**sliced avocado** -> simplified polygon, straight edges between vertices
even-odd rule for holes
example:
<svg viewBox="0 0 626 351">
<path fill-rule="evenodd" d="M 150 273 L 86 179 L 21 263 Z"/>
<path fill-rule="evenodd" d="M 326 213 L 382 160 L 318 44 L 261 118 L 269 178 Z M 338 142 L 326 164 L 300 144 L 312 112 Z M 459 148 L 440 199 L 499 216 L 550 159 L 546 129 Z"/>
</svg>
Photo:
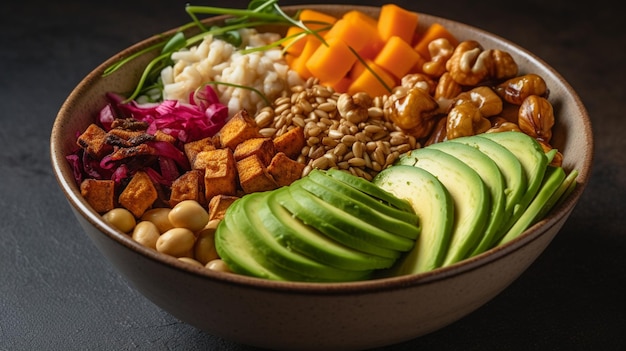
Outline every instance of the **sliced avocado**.
<svg viewBox="0 0 626 351">
<path fill-rule="evenodd" d="M 229 225 L 230 219 L 228 214 L 218 225 L 215 235 L 215 243 L 216 249 L 220 257 L 228 266 L 232 271 L 239 274 L 272 280 L 279 280 L 284 281 L 289 280 L 289 275 L 283 275 L 267 268 L 263 263 L 265 259 L 263 255 L 253 247 L 247 239 L 241 232 L 232 230 Z"/>
<path fill-rule="evenodd" d="M 548 202 L 556 191 L 558 191 L 566 177 L 564 170 L 560 167 L 548 166 L 539 188 L 535 196 L 524 212 L 508 231 L 501 240 L 500 244 L 505 243 L 519 236 L 524 231 L 538 220 L 540 219 L 539 215 L 547 202 Z"/>
<path fill-rule="evenodd" d="M 430 271 L 441 266 L 447 252 L 451 237 L 454 220 L 454 203 L 445 187 L 435 176 L 421 168 L 405 165 L 394 165 L 383 170 L 373 178 L 373 183 L 393 194 L 408 201 L 420 219 L 422 229 L 414 248 L 406 255 L 384 275 L 396 276 Z"/>
<path fill-rule="evenodd" d="M 427 148 L 431 148 L 439 150 L 451 155 L 457 158 L 472 168 L 480 175 L 490 194 L 491 200 L 491 209 L 488 218 L 488 222 L 485 228 L 482 238 L 471 254 L 472 257 L 489 249 L 495 244 L 496 238 L 499 238 L 501 229 L 503 225 L 505 212 L 505 180 L 499 168 L 491 158 L 477 149 L 462 143 L 457 143 L 443 142 L 429 145 Z"/>
<path fill-rule="evenodd" d="M 435 149 L 423 148 L 413 150 L 402 155 L 395 163 L 418 167 L 428 171 L 441 181 L 450 194 L 454 202 L 455 221 L 451 241 L 443 265 L 445 266 L 455 263 L 468 257 L 481 240 L 488 217 L 490 206 L 490 198 L 486 187 L 478 173 L 457 158 Z"/>
<path fill-rule="evenodd" d="M 301 179 L 294 182 L 289 186 L 289 190 L 295 200 L 304 203 L 305 201 L 310 205 L 316 205 L 319 214 L 323 215 L 320 219 L 355 236 L 359 236 L 373 244 L 381 247 L 402 252 L 410 250 L 414 246 L 415 238 L 408 238 L 394 234 L 370 224 L 367 218 L 357 217 L 343 210 L 331 203 L 328 203 L 309 192 L 300 185 L 305 179 Z M 307 209 L 311 210 L 313 206 L 307 206 Z"/>
<path fill-rule="evenodd" d="M 379 212 L 406 222 L 413 223 L 418 223 L 418 219 L 413 210 L 402 210 L 390 205 L 389 204 L 358 189 L 338 179 L 338 178 L 329 176 L 327 172 L 318 169 L 314 169 L 308 174 L 306 178 L 326 187 L 334 190 Z"/>
<path fill-rule="evenodd" d="M 370 254 L 353 249 L 334 240 L 312 227 L 305 224 L 284 208 L 276 199 L 277 191 L 272 191 L 267 197 L 267 207 L 261 207 L 258 213 L 264 224 L 273 234 L 282 245 L 289 248 L 314 258 L 323 263 L 340 268 L 350 270 L 367 270 L 387 268 L 394 264 L 395 259 Z"/>
<path fill-rule="evenodd" d="M 298 185 L 324 201 L 331 204 L 339 209 L 383 230 L 414 240 L 416 239 L 420 232 L 419 222 L 416 217 L 414 222 L 409 223 L 389 216 L 371 207 L 323 185 L 312 181 L 309 177 L 305 177 L 298 182 Z"/>
<path fill-rule="evenodd" d="M 495 141 L 512 152 L 520 162 L 524 171 L 527 181 L 527 187 L 523 195 L 518 204 L 515 208 L 511 217 L 505 225 L 505 230 L 509 229 L 525 211 L 530 202 L 536 194 L 540 186 L 548 163 L 548 159 L 539 143 L 534 139 L 523 132 L 507 131 L 508 132 L 490 133 L 483 133 L 476 136 L 481 137 Z"/>
<path fill-rule="evenodd" d="M 526 191 L 527 185 L 526 176 L 519 160 L 512 152 L 493 140 L 476 136 L 466 136 L 449 140 L 450 142 L 463 143 L 476 148 L 491 158 L 499 168 L 505 180 L 505 193 L 506 197 L 505 206 L 505 224 L 512 215 L 515 208 Z M 493 246 L 499 240 L 504 233 L 503 229 L 498 237 L 494 238 Z"/>
<path fill-rule="evenodd" d="M 276 233 L 270 230 L 265 224 L 272 219 L 266 216 L 272 216 L 271 211 L 261 216 L 260 211 L 267 207 L 268 192 L 258 192 L 244 195 L 236 207 L 232 209 L 231 216 L 235 219 L 243 234 L 247 237 L 251 244 L 264 254 L 268 261 L 284 269 L 294 272 L 294 280 L 303 281 L 350 281 L 361 280 L 370 273 L 366 271 L 346 270 L 324 264 L 316 260 L 281 245 L 275 238 Z"/>
<path fill-rule="evenodd" d="M 408 212 L 412 211 L 411 205 L 407 202 L 392 195 L 376 186 L 371 182 L 363 178 L 353 175 L 350 173 L 337 169 L 327 169 L 327 174 L 338 179 L 343 182 L 363 192 L 381 200 L 397 208 Z"/>
<path fill-rule="evenodd" d="M 345 231 L 334 224 L 337 221 L 333 212 L 336 210 L 330 206 L 319 206 L 325 203 L 314 197 L 304 190 L 299 191 L 305 195 L 300 194 L 292 195 L 291 186 L 276 189 L 276 200 L 294 216 L 307 225 L 311 226 L 333 239 L 349 247 L 369 254 L 381 256 L 386 258 L 397 259 L 400 255 L 399 251 L 382 247 L 369 240 L 368 233 L 359 233 L 358 231 L 354 234 L 350 231 Z M 327 221 L 327 218 L 332 218 L 331 222 Z"/>
</svg>

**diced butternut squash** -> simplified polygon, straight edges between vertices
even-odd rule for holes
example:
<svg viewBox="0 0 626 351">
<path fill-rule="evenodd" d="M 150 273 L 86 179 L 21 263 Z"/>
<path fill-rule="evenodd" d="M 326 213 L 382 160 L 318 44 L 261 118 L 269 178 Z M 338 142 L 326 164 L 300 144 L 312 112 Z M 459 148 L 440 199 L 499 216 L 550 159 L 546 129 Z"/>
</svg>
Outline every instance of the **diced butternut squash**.
<svg viewBox="0 0 626 351">
<path fill-rule="evenodd" d="M 319 35 L 323 37 L 331 26 L 337 21 L 337 18 L 319 11 L 309 9 L 305 9 L 300 12 L 299 18 L 310 30 L 317 31 Z M 286 50 L 286 52 L 295 55 L 299 55 L 302 51 L 306 43 L 306 37 L 304 38 L 296 35 L 305 31 L 297 26 L 292 26 L 287 29 L 286 37 L 293 37 L 281 43 L 281 44 Z M 314 35 L 307 34 L 307 37 Z"/>
<path fill-rule="evenodd" d="M 443 38 L 447 39 L 455 48 L 458 44 L 458 39 L 452 34 L 442 25 L 436 22 L 429 26 L 427 30 L 418 38 L 417 42 L 413 48 L 425 59 L 430 59 L 430 54 L 428 48 L 429 43 L 436 39 Z"/>
<path fill-rule="evenodd" d="M 387 41 L 394 36 L 398 36 L 408 43 L 412 43 L 413 37 L 417 29 L 418 21 L 418 14 L 414 12 L 405 9 L 395 4 L 384 4 L 381 8 L 378 20 L 378 31 L 383 41 Z"/>
<path fill-rule="evenodd" d="M 390 93 L 387 88 L 391 88 L 395 85 L 395 80 L 393 76 L 377 65 L 372 60 L 367 60 L 366 63 L 371 70 L 375 72 L 376 76 L 371 73 L 370 70 L 364 67 L 363 71 L 357 76 L 348 89 L 348 93 L 352 95 L 359 92 L 366 92 L 372 97 L 385 95 Z M 379 77 L 387 86 L 386 88 L 378 79 Z"/>
<path fill-rule="evenodd" d="M 373 59 L 384 45 L 384 41 L 380 37 L 377 26 L 377 20 L 362 12 L 357 10 L 353 10 L 346 13 L 342 18 L 344 20 L 351 26 L 362 33 L 361 35 L 367 38 L 366 42 L 362 48 L 356 51 L 364 59 Z"/>
<path fill-rule="evenodd" d="M 327 39 L 333 38 L 337 38 L 341 40 L 358 52 L 364 48 L 367 43 L 369 39 L 366 34 L 360 27 L 356 26 L 352 23 L 347 20 L 342 18 L 337 21 L 329 31 L 325 34 L 324 38 Z"/>
<path fill-rule="evenodd" d="M 301 54 L 292 60 L 290 66 L 291 69 L 298 73 L 301 78 L 306 79 L 312 77 L 312 73 L 309 70 L 306 65 L 309 59 L 321 44 L 321 41 L 317 37 L 309 35 L 305 39 L 306 42 Z"/>
<path fill-rule="evenodd" d="M 312 75 L 320 80 L 329 84 L 334 84 L 338 82 L 347 74 L 357 58 L 345 42 L 338 38 L 333 37 L 326 40 L 326 45 L 320 45 L 306 63 L 306 66 Z"/>
<path fill-rule="evenodd" d="M 400 79 L 419 61 L 419 55 L 410 44 L 405 41 L 398 36 L 392 36 L 386 43 L 383 48 L 375 58 L 374 63 L 391 73 L 397 78 Z"/>
</svg>

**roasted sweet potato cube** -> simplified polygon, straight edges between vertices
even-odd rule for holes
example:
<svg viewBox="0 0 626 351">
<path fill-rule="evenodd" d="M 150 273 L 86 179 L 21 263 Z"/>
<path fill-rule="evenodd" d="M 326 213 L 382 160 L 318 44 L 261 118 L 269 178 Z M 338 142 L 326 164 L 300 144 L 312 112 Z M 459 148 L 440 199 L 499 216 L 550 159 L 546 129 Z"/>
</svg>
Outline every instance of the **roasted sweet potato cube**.
<svg viewBox="0 0 626 351">
<path fill-rule="evenodd" d="M 244 193 L 249 193 L 276 189 L 278 185 L 271 175 L 268 173 L 266 168 L 257 155 L 251 155 L 241 160 L 237 161 L 237 173 L 238 171 L 240 185 Z"/>
<path fill-rule="evenodd" d="M 276 153 L 281 152 L 285 153 L 288 157 L 294 159 L 298 157 L 301 153 L 303 148 L 306 144 L 306 141 L 304 135 L 304 129 L 298 125 L 297 127 L 293 128 L 279 136 L 275 137 L 273 141 L 275 146 Z"/>
<path fill-rule="evenodd" d="M 221 146 L 228 148 L 234 151 L 237 145 L 241 143 L 245 140 L 261 136 L 259 132 L 259 129 L 254 119 L 250 116 L 246 110 L 241 110 L 230 119 L 226 123 L 220 130 L 219 134 Z"/>
<path fill-rule="evenodd" d="M 221 219 L 223 218 L 227 208 L 239 197 L 235 196 L 227 195 L 217 195 L 210 199 L 208 206 L 209 212 L 209 220 L 217 219 Z"/>
<path fill-rule="evenodd" d="M 186 172 L 179 177 L 172 183 L 169 203 L 170 207 L 174 207 L 177 204 L 185 200 L 194 200 L 201 204 L 206 204 L 204 189 L 204 170 L 191 170 Z"/>
<path fill-rule="evenodd" d="M 233 154 L 230 149 L 218 149 L 214 150 L 201 152 L 205 166 L 204 174 L 205 194 L 205 198 L 210 199 L 216 195 L 235 195 L 237 190 L 237 170 Z"/>
<path fill-rule="evenodd" d="M 234 151 L 234 156 L 236 161 L 238 161 L 249 156 L 253 155 L 257 155 L 265 167 L 270 163 L 270 162 L 275 153 L 274 144 L 271 138 L 263 137 L 248 139 L 237 145 Z"/>
<path fill-rule="evenodd" d="M 272 159 L 267 169 L 269 174 L 270 174 L 279 186 L 286 186 L 298 179 L 301 178 L 305 165 L 290 158 L 282 152 L 278 152 Z"/>
<path fill-rule="evenodd" d="M 82 148 L 90 155 L 95 158 L 100 159 L 112 151 L 113 147 L 106 142 L 107 133 L 101 128 L 95 124 L 91 124 L 77 139 L 77 144 Z"/>
<path fill-rule="evenodd" d="M 186 156 L 193 169 L 193 164 L 198 153 L 205 151 L 215 150 L 216 148 L 213 141 L 213 137 L 207 137 L 205 138 L 190 142 L 184 144 L 183 149 L 184 147 L 184 152 Z"/>
<path fill-rule="evenodd" d="M 104 213 L 111 210 L 115 207 L 114 180 L 106 180 L 86 179 L 81 182 L 80 187 L 81 194 L 93 208 L 97 213 Z"/>
<path fill-rule="evenodd" d="M 122 206 L 130 211 L 135 217 L 140 218 L 147 209 L 149 209 L 158 197 L 158 193 L 151 179 L 145 171 L 137 171 L 119 197 L 118 201 Z"/>
</svg>

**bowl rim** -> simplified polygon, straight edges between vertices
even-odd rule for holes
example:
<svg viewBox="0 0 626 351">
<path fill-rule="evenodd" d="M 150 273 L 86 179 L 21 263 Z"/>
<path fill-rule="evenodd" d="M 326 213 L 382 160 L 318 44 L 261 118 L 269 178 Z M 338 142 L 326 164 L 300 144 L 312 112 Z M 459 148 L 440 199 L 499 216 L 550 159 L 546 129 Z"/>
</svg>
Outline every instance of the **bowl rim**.
<svg viewBox="0 0 626 351">
<path fill-rule="evenodd" d="M 430 284 L 477 269 L 522 248 L 540 237 L 542 232 L 557 225 L 558 221 L 571 213 L 588 184 L 592 165 L 594 148 L 592 130 L 589 115 L 580 98 L 571 86 L 556 70 L 534 54 L 507 39 L 477 27 L 453 20 L 416 11 L 423 18 L 444 23 L 452 23 L 459 28 L 493 38 L 514 49 L 519 53 L 541 65 L 558 81 L 566 88 L 566 92 L 576 104 L 583 118 L 583 127 L 586 136 L 585 141 L 589 149 L 582 162 L 583 167 L 578 170 L 577 186 L 567 199 L 554 208 L 548 216 L 530 227 L 515 239 L 477 255 L 448 266 L 417 274 L 352 282 L 327 283 L 278 281 L 214 271 L 188 264 L 175 258 L 148 248 L 132 240 L 130 236 L 109 226 L 103 219 L 101 215 L 92 210 L 80 193 L 60 147 L 62 137 L 59 133 L 73 103 L 80 98 L 81 91 L 95 84 L 106 68 L 119 59 L 163 40 L 163 35 L 172 35 L 179 28 L 174 28 L 139 41 L 107 59 L 84 77 L 70 93 L 60 108 L 54 121 L 50 137 L 50 152 L 51 162 L 55 177 L 67 200 L 74 210 L 103 234 L 123 247 L 157 263 L 200 278 L 213 280 L 224 284 L 242 286 L 263 290 L 270 290 L 298 294 L 302 293 L 319 295 L 361 293 L 400 289 L 409 286 Z M 320 10 L 338 11 L 346 5 L 335 4 L 283 5 L 282 10 L 288 13 L 304 8 L 314 8 Z M 378 11 L 381 7 L 360 5 L 354 6 L 350 5 L 350 9 Z M 228 16 L 216 16 L 203 21 L 219 22 Z"/>
</svg>

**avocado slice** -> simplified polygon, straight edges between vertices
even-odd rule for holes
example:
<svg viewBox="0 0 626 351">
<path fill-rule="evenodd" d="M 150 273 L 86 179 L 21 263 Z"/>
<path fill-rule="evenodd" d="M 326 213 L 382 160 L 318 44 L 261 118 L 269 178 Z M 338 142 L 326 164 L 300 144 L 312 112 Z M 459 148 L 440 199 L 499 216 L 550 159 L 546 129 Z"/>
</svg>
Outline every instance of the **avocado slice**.
<svg viewBox="0 0 626 351">
<path fill-rule="evenodd" d="M 271 222 L 272 218 L 260 214 L 263 208 L 267 208 L 268 192 L 259 192 L 244 195 L 231 213 L 242 232 L 253 246 L 263 253 L 267 260 L 275 265 L 294 272 L 294 280 L 303 281 L 350 281 L 361 280 L 371 272 L 361 270 L 346 270 L 324 264 L 310 257 L 281 245 L 275 238 L 276 233 L 269 229 L 266 222 Z"/>
<path fill-rule="evenodd" d="M 533 138 L 522 132 L 510 131 L 505 132 L 493 133 L 483 133 L 476 136 L 481 137 L 495 141 L 512 152 L 520 162 L 524 171 L 527 181 L 527 186 L 524 193 L 520 199 L 511 216 L 503 229 L 507 230 L 514 224 L 525 211 L 531 200 L 533 199 L 541 185 L 546 168 L 548 164 L 548 159 L 539 143 Z"/>
<path fill-rule="evenodd" d="M 480 175 L 490 194 L 491 202 L 490 200 L 491 208 L 488 217 L 488 222 L 484 230 L 482 238 L 470 255 L 473 256 L 490 249 L 499 235 L 504 221 L 505 209 L 505 180 L 500 170 L 493 160 L 485 154 L 477 149 L 462 143 L 452 143 L 445 142 L 428 145 L 427 148 L 437 149 L 453 156 L 457 158 L 472 168 Z"/>
<path fill-rule="evenodd" d="M 390 194 L 366 179 L 351 174 L 351 173 L 337 169 L 332 168 L 327 170 L 327 174 L 353 187 L 358 190 L 383 201 L 386 203 L 404 211 L 409 212 L 413 210 L 410 204 L 404 200 Z"/>
<path fill-rule="evenodd" d="M 308 180 L 334 190 L 348 197 L 354 201 L 358 201 L 360 203 L 388 216 L 390 216 L 409 223 L 418 223 L 418 217 L 413 211 L 413 209 L 407 210 L 402 210 L 390 205 L 387 203 L 339 180 L 338 178 L 329 176 L 327 172 L 317 169 L 313 169 L 306 177 Z"/>
<path fill-rule="evenodd" d="M 386 268 L 390 267 L 395 263 L 395 259 L 370 254 L 351 248 L 336 241 L 312 227 L 305 224 L 284 208 L 275 197 L 282 192 L 272 191 L 267 198 L 267 207 L 263 206 L 259 208 L 258 214 L 269 231 L 271 231 L 278 241 L 284 246 L 314 258 L 323 263 L 340 268 L 350 270 L 369 270 Z"/>
<path fill-rule="evenodd" d="M 305 177 L 296 184 L 319 198 L 345 212 L 362 219 L 368 223 L 388 232 L 414 240 L 416 239 L 420 232 L 419 222 L 416 217 L 414 222 L 407 222 L 389 216 L 371 207 L 323 185 L 310 180 L 308 177 Z"/>
<path fill-rule="evenodd" d="M 477 149 L 492 159 L 498 167 L 505 180 L 505 210 L 504 221 L 507 222 L 512 215 L 515 208 L 526 191 L 527 185 L 526 176 L 519 160 L 513 153 L 498 143 L 490 139 L 476 136 L 466 136 L 449 140 L 449 142 L 463 143 Z M 502 229 L 498 236 L 493 239 L 492 246 L 499 240 L 504 233 Z"/>
<path fill-rule="evenodd" d="M 215 243 L 216 249 L 220 257 L 234 273 L 272 280 L 286 281 L 290 279 L 290 274 L 282 274 L 269 269 L 265 265 L 265 258 L 247 239 L 241 232 L 232 230 L 230 226 L 231 216 L 227 215 L 221 220 L 216 229 L 215 238 Z"/>
<path fill-rule="evenodd" d="M 289 186 L 289 190 L 295 200 L 304 203 L 304 201 L 311 205 L 316 205 L 318 214 L 322 216 L 320 220 L 324 221 L 355 236 L 359 236 L 375 245 L 392 250 L 404 252 L 409 250 L 414 246 L 415 238 L 408 238 L 391 233 L 384 229 L 379 228 L 369 223 L 369 218 L 355 216 L 343 210 L 331 203 L 327 202 L 304 189 L 301 184 L 306 179 L 301 179 L 294 182 Z M 311 210 L 313 206 L 307 206 L 307 209 Z"/>
<path fill-rule="evenodd" d="M 468 257 L 480 241 L 487 222 L 490 208 L 490 197 L 482 178 L 470 167 L 455 157 L 435 149 L 422 148 L 413 150 L 400 156 L 396 164 L 410 165 L 421 168 L 431 173 L 441 181 L 452 197 L 455 208 L 455 220 L 450 245 L 443 264 L 445 266 L 455 263 Z"/>
<path fill-rule="evenodd" d="M 560 167 L 548 166 L 546 170 L 538 191 L 537 191 L 535 196 L 527 207 L 524 212 L 508 231 L 501 240 L 500 244 L 505 243 L 519 236 L 524 231 L 538 220 L 540 219 L 539 215 L 547 202 L 549 202 L 555 192 L 557 192 L 566 178 L 564 170 Z"/>
<path fill-rule="evenodd" d="M 369 240 L 368 233 L 360 232 L 357 230 L 346 231 L 341 228 L 336 226 L 334 222 L 341 222 L 341 219 L 337 220 L 335 210 L 332 206 L 326 204 L 302 189 L 294 195 L 291 186 L 276 189 L 276 200 L 295 217 L 305 224 L 313 227 L 333 239 L 349 247 L 369 254 L 381 256 L 386 258 L 397 259 L 400 255 L 399 251 L 383 247 Z"/>
<path fill-rule="evenodd" d="M 372 182 L 389 192 L 408 201 L 420 219 L 422 229 L 414 248 L 406 255 L 402 257 L 389 271 L 384 273 L 387 276 L 395 276 L 425 272 L 435 269 L 441 266 L 448 250 L 454 222 L 454 204 L 450 195 L 444 186 L 435 176 L 423 169 L 407 165 L 394 165 L 383 170 L 376 175 Z"/>
</svg>

